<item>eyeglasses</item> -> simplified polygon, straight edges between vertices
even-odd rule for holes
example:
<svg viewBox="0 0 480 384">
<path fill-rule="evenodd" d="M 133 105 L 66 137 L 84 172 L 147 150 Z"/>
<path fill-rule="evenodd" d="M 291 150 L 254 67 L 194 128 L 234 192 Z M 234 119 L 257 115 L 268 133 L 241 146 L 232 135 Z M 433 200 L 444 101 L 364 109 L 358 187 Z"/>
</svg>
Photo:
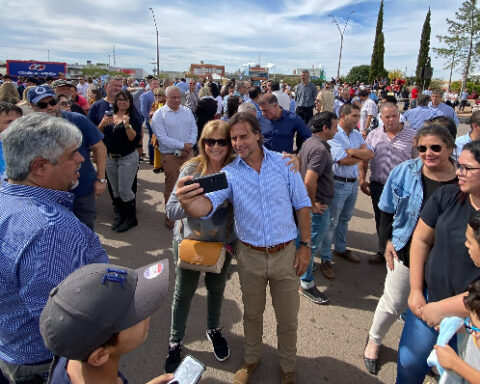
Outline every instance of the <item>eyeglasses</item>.
<svg viewBox="0 0 480 384">
<path fill-rule="evenodd" d="M 457 168 L 459 172 L 461 175 L 465 175 L 474 170 L 479 170 L 480 168 L 476 167 L 471 167 L 464 164 L 457 163 Z"/>
<path fill-rule="evenodd" d="M 424 153 L 430 148 L 433 152 L 438 153 L 442 151 L 442 145 L 436 144 L 429 146 L 421 145 L 417 146 L 417 149 L 419 153 Z"/>
<path fill-rule="evenodd" d="M 467 334 L 471 334 L 474 332 L 480 332 L 480 328 L 478 328 L 472 325 L 471 320 L 469 317 L 464 319 L 464 326 L 466 330 Z"/>
<path fill-rule="evenodd" d="M 44 102 L 40 101 L 35 104 L 36 107 L 40 109 L 44 109 L 48 108 L 49 104 L 51 106 L 55 106 L 57 104 L 57 100 L 53 98 L 50 101 L 46 102 Z"/>
<path fill-rule="evenodd" d="M 228 145 L 228 140 L 226 139 L 220 139 L 204 138 L 203 140 L 202 138 L 202 143 L 210 147 L 212 147 L 216 144 L 217 144 L 222 147 L 224 147 Z"/>
</svg>

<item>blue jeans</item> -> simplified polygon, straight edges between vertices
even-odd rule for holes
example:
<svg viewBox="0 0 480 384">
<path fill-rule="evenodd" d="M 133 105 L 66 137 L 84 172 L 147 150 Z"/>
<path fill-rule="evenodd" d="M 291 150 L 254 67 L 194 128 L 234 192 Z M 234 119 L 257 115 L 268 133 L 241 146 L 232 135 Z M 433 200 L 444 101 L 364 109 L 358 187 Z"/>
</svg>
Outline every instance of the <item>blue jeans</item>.
<svg viewBox="0 0 480 384">
<path fill-rule="evenodd" d="M 408 310 L 407 315 L 398 350 L 397 367 L 397 375 L 396 384 L 423 384 L 426 373 L 432 368 L 428 366 L 426 361 L 436 342 L 439 333 L 436 331 Z M 450 345 L 455 351 L 457 350 L 456 335 L 450 341 Z"/>
<path fill-rule="evenodd" d="M 330 207 L 326 207 L 328 208 L 321 214 L 315 214 L 311 213 L 311 239 L 312 243 L 311 256 L 310 262 L 305 273 L 301 277 L 301 284 L 302 288 L 307 289 L 311 289 L 314 285 L 313 266 L 314 262 L 314 258 L 321 248 L 324 240 L 328 232 L 329 227 L 330 223 Z M 296 240 L 297 250 L 299 246 L 300 234 L 299 232 Z"/>
<path fill-rule="evenodd" d="M 146 122 L 145 124 L 147 128 L 148 132 L 149 139 L 148 140 L 148 152 L 149 160 L 150 162 L 154 161 L 154 148 L 152 144 L 151 143 L 153 132 L 151 125 L 149 122 Z"/>
<path fill-rule="evenodd" d="M 335 246 L 335 251 L 342 253 L 346 251 L 346 237 L 348 228 L 348 224 L 352 216 L 353 211 L 357 199 L 358 191 L 358 181 L 351 183 L 334 180 L 335 194 L 330 206 L 330 225 L 328 233 L 323 242 L 321 249 L 321 262 L 332 261 L 331 245 L 333 241 Z"/>
</svg>

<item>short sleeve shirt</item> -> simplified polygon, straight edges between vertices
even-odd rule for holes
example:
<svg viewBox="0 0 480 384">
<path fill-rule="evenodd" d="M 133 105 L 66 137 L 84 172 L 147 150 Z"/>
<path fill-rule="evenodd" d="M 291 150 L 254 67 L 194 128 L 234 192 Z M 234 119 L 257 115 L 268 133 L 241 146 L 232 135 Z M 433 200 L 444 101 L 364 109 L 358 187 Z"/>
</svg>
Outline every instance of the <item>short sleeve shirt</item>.
<svg viewBox="0 0 480 384">
<path fill-rule="evenodd" d="M 315 135 L 314 135 L 305 141 L 299 153 L 302 165 L 302 177 L 305 178 L 306 170 L 311 170 L 318 174 L 316 194 L 315 195 L 315 201 L 320 203 L 329 205 L 333 199 L 334 193 L 334 183 L 332 166 L 333 166 L 332 158 L 330 152 L 330 146 L 326 141 Z"/>
<path fill-rule="evenodd" d="M 462 193 L 457 185 L 448 185 L 437 189 L 426 203 L 420 215 L 421 219 L 431 228 L 435 229 L 435 241 L 427 260 L 425 268 L 425 279 L 428 290 L 429 302 L 438 301 L 464 292 L 469 284 L 480 278 L 480 269 L 476 267 L 471 259 L 465 246 L 465 232 L 468 220 L 475 210 L 470 203 L 469 198 Z"/>
</svg>

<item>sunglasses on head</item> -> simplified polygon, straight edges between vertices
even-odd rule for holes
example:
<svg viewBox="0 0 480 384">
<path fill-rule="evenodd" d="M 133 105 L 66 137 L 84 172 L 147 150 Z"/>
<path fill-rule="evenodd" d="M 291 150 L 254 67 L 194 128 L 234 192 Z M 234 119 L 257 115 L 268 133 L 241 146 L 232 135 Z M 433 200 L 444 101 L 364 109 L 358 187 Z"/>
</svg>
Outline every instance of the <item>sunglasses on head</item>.
<svg viewBox="0 0 480 384">
<path fill-rule="evenodd" d="M 210 147 L 212 147 L 217 143 L 219 146 L 224 147 L 228 145 L 228 140 L 226 139 L 220 139 L 204 138 L 203 140 L 202 138 L 202 143 Z"/>
<path fill-rule="evenodd" d="M 40 101 L 35 104 L 39 109 L 46 109 L 49 105 L 51 106 L 55 106 L 57 104 L 57 100 L 53 98 L 50 101 L 46 102 L 44 102 Z"/>
<path fill-rule="evenodd" d="M 441 152 L 442 148 L 443 148 L 442 145 L 436 144 L 429 146 L 421 145 L 417 146 L 417 149 L 419 153 L 425 153 L 429 147 L 433 152 L 437 153 Z"/>
</svg>

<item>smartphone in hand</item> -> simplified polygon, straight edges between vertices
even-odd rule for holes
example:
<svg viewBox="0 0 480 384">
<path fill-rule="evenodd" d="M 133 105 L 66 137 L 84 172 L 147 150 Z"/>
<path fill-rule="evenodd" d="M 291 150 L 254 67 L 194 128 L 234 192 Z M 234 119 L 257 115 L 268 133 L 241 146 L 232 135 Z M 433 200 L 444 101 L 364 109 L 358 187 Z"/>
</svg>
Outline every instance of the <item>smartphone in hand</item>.
<svg viewBox="0 0 480 384">
<path fill-rule="evenodd" d="M 177 368 L 174 373 L 174 378 L 168 384 L 196 384 L 200 379 L 202 375 L 205 370 L 205 366 L 199 361 L 190 355 L 187 355 L 180 364 Z"/>
<path fill-rule="evenodd" d="M 220 172 L 220 173 L 208 175 L 196 178 L 186 181 L 184 185 L 190 185 L 194 183 L 199 183 L 201 188 L 203 188 L 203 193 L 207 193 L 228 188 L 228 184 L 225 172 Z"/>
</svg>

